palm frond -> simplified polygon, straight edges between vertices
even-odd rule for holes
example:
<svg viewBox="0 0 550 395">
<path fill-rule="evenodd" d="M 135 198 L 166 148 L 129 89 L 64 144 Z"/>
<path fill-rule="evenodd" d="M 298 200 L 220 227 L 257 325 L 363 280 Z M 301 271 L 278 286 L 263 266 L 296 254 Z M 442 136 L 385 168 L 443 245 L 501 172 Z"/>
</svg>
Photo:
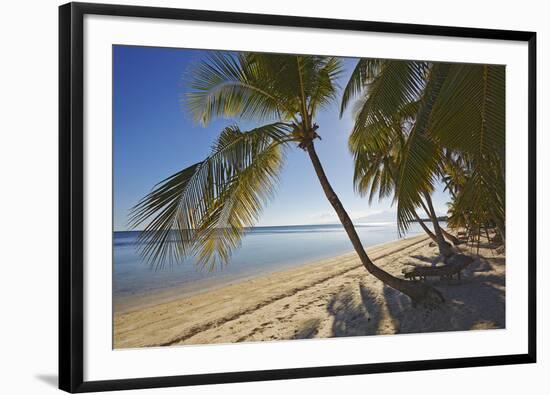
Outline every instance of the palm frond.
<svg viewBox="0 0 550 395">
<path fill-rule="evenodd" d="M 336 100 L 339 91 L 339 87 L 337 82 L 343 71 L 341 60 L 336 57 L 316 57 L 316 61 L 308 72 L 309 87 L 308 88 L 309 93 L 308 106 L 308 110 L 311 116 L 315 116 L 318 111 L 325 108 Z"/>
<path fill-rule="evenodd" d="M 245 53 L 235 54 L 216 51 L 209 54 L 208 60 L 197 63 L 191 74 L 190 86 L 193 90 L 188 93 L 184 101 L 186 108 L 192 115 L 195 120 L 205 125 L 212 119 L 216 117 L 239 117 L 264 121 L 276 119 L 288 120 L 295 110 L 275 88 L 277 81 L 254 62 L 250 60 L 251 55 Z"/>
<path fill-rule="evenodd" d="M 351 101 L 359 95 L 364 89 L 380 72 L 384 60 L 378 59 L 361 58 L 357 63 L 352 73 L 348 82 L 343 90 L 340 109 L 340 118 L 342 116 Z"/>
<path fill-rule="evenodd" d="M 382 121 L 375 124 L 371 124 L 367 129 L 360 132 L 355 131 L 351 133 L 348 144 L 350 151 L 354 158 L 354 174 L 353 178 L 355 190 L 362 196 L 368 196 L 370 204 L 378 192 L 378 200 L 388 197 L 393 193 L 397 171 L 400 139 L 399 135 L 401 132 L 398 121 L 389 125 Z"/>
<path fill-rule="evenodd" d="M 505 231 L 505 100 L 505 66 L 483 65 L 454 65 L 446 81 L 434 106 L 430 128 L 430 134 L 442 144 L 452 150 L 462 153 L 469 161 L 470 171 L 463 181 L 457 199 L 455 210 L 467 214 L 469 218 L 496 224 L 504 235 Z"/>
<path fill-rule="evenodd" d="M 354 188 L 362 196 L 368 196 L 370 204 L 377 194 L 379 199 L 390 197 L 394 193 L 399 173 L 399 165 L 407 136 L 419 107 L 419 101 L 411 101 L 387 116 L 374 118 L 369 122 L 355 126 L 350 135 L 348 145 L 354 159 Z M 357 100 L 356 106 L 361 110 L 370 96 L 366 95 Z"/>
<path fill-rule="evenodd" d="M 449 73 L 450 65 L 442 63 L 432 65 L 426 87 L 423 92 L 418 113 L 413 127 L 408 137 L 400 164 L 399 177 L 396 190 L 398 229 L 404 233 L 415 217 L 415 210 L 421 203 L 422 196 L 433 191 L 434 183 L 440 169 L 441 157 L 441 150 L 435 141 L 429 136 L 428 131 L 433 106 Z"/>
<path fill-rule="evenodd" d="M 494 154 L 500 156 L 504 147 L 505 135 L 505 71 L 503 66 L 475 65 L 453 65 L 449 77 L 443 86 L 433 109 L 432 122 L 429 128 L 432 135 L 448 148 L 474 155 Z"/>
<path fill-rule="evenodd" d="M 360 130 L 367 127 L 371 124 L 384 120 L 388 121 L 397 112 L 403 111 L 410 104 L 418 101 L 424 91 L 426 83 L 426 78 L 429 68 L 429 64 L 425 62 L 407 61 L 387 61 L 382 64 L 380 72 L 366 87 L 365 92 L 366 97 L 361 108 L 359 108 L 355 115 L 355 120 L 354 129 Z"/>
<path fill-rule="evenodd" d="M 355 123 L 348 143 L 355 160 L 354 184 L 360 194 L 387 196 L 389 187 L 385 177 L 392 164 L 398 164 L 394 198 L 398 203 L 398 220 L 400 233 L 406 230 L 423 198 L 432 192 L 436 178 L 444 179 L 452 194 L 453 222 L 474 221 L 496 224 L 504 236 L 505 190 L 504 182 L 505 168 L 505 71 L 503 66 L 397 61 L 383 61 L 368 79 L 365 68 L 369 61 L 360 60 L 347 85 L 341 107 L 342 112 L 353 97 L 360 95 L 355 104 Z M 401 119 L 401 132 L 394 135 L 403 139 L 399 143 L 400 147 L 394 155 L 387 147 L 393 142 L 387 138 L 397 118 Z"/>
<path fill-rule="evenodd" d="M 228 261 L 232 251 L 238 246 L 246 228 L 254 224 L 264 205 L 272 195 L 284 159 L 283 146 L 289 141 L 287 124 L 275 123 L 244 132 L 235 126 L 228 127 L 223 131 L 212 149 L 212 153 L 203 161 L 193 165 L 171 176 L 160 183 L 133 208 L 130 217 L 130 225 L 134 228 L 145 225 L 139 237 L 140 252 L 147 261 L 159 268 L 168 263 L 178 262 L 190 255 L 195 256 L 198 263 L 211 269 Z"/>
</svg>

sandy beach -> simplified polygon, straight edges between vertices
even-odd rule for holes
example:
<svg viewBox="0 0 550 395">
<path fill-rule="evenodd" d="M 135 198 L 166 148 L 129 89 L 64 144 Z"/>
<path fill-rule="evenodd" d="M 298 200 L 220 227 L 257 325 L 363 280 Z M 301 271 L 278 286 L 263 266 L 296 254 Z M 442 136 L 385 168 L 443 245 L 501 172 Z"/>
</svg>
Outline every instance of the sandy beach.
<svg viewBox="0 0 550 395">
<path fill-rule="evenodd" d="M 429 280 L 445 297 L 446 303 L 439 308 L 412 307 L 409 298 L 386 286 L 365 270 L 354 252 L 270 274 L 188 296 L 176 297 L 157 303 L 150 302 L 114 315 L 114 348 L 126 348 L 196 344 L 223 343 L 392 334 L 501 328 L 505 327 L 505 256 L 481 244 L 478 257 L 465 271 L 462 279 Z M 427 236 L 422 235 L 368 248 L 369 255 L 380 267 L 396 276 L 402 276 L 401 270 L 408 265 L 431 265 L 438 252 Z M 476 251 L 464 245 L 461 252 L 474 255 Z"/>
</svg>

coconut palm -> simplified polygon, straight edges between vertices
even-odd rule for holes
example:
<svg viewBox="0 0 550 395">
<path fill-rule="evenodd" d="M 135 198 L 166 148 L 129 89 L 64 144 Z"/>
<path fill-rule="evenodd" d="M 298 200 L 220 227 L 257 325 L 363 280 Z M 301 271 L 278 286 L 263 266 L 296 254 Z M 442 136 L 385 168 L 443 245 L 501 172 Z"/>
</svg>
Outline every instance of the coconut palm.
<svg viewBox="0 0 550 395">
<path fill-rule="evenodd" d="M 414 129 L 417 114 L 421 107 L 420 91 L 424 88 L 423 79 L 429 68 L 429 64 L 422 62 L 407 62 L 360 59 L 344 92 L 341 109 L 341 113 L 345 110 L 348 100 L 357 95 L 362 94 L 355 106 L 355 123 L 350 138 L 350 147 L 355 159 L 355 176 L 356 186 L 360 193 L 370 190 L 375 193 L 378 185 L 376 177 L 371 178 L 368 169 L 373 166 L 372 160 L 380 154 L 390 155 L 391 159 L 387 159 L 379 164 L 378 169 L 381 175 L 391 167 L 387 180 L 392 181 L 381 192 L 380 198 L 388 196 L 399 186 L 401 174 L 400 168 L 406 157 L 408 140 Z M 430 198 L 431 187 L 427 187 L 414 203 L 414 207 L 408 211 L 409 217 L 400 221 L 400 231 L 404 232 L 411 221 L 420 219 L 416 212 L 417 208 L 423 208 L 433 224 L 436 241 L 443 256 L 450 256 L 453 251 L 445 240 L 443 231 L 440 227 Z M 410 78 L 410 73 L 415 76 L 419 84 L 410 89 L 405 98 L 396 101 L 400 96 L 385 95 L 385 86 L 396 83 L 392 78 L 404 76 Z M 384 111 L 385 107 L 394 108 L 392 112 Z M 432 236 L 431 232 L 420 222 L 426 232 Z M 394 201 L 399 201 L 395 192 Z M 357 184 L 358 176 L 362 182 Z"/>
<path fill-rule="evenodd" d="M 467 217 L 470 222 L 482 222 L 484 226 L 491 224 L 495 225 L 503 240 L 505 238 L 505 66 L 487 65 L 453 65 L 449 75 L 442 88 L 439 99 L 433 107 L 431 133 L 444 147 L 462 156 L 466 178 L 454 201 L 457 209 L 464 213 L 468 213 Z"/>
<path fill-rule="evenodd" d="M 354 130 L 349 139 L 349 148 L 354 157 L 354 185 L 357 192 L 363 196 L 368 196 L 369 205 L 378 192 L 378 200 L 393 196 L 398 181 L 399 165 L 406 140 L 407 132 L 413 124 L 412 119 L 406 114 L 418 106 L 418 102 L 413 102 L 405 111 L 392 114 L 392 118 L 370 124 L 365 128 Z M 413 211 L 414 220 L 418 222 L 431 239 L 440 244 L 438 238 L 425 224 L 416 211 Z M 428 206 L 432 204 L 430 198 L 426 203 L 421 200 L 421 205 L 428 217 L 434 221 L 438 220 L 430 211 Z M 456 237 L 441 229 L 444 237 L 448 239 L 456 245 L 461 243 Z M 446 255 L 451 249 L 446 242 L 444 246 Z M 360 108 L 365 104 L 359 100 L 356 106 Z"/>
<path fill-rule="evenodd" d="M 389 286 L 406 294 L 415 302 L 441 302 L 442 298 L 438 291 L 426 284 L 409 282 L 391 275 L 374 264 L 365 251 L 349 216 L 329 182 L 315 148 L 315 141 L 320 138 L 315 118 L 319 111 L 334 103 L 339 92 L 337 82 L 342 70 L 340 59 L 333 57 L 244 53 L 235 54 L 215 52 L 193 70 L 190 82 L 191 91 L 184 102 L 196 121 L 206 125 L 214 118 L 224 117 L 257 122 L 263 125 L 248 131 L 242 131 L 235 125 L 226 128 L 213 146 L 211 154 L 201 162 L 182 170 L 163 181 L 134 207 L 130 220 L 133 226 L 146 224 L 140 235 L 143 254 L 153 262 L 177 261 L 191 254 L 197 257 L 197 261 L 212 268 L 229 260 L 231 252 L 238 246 L 247 228 L 255 224 L 264 206 L 270 199 L 284 160 L 284 150 L 296 147 L 302 149 L 309 157 L 324 193 L 335 211 L 363 265 L 367 271 Z"/>
<path fill-rule="evenodd" d="M 446 177 L 445 156 L 459 155 L 467 159 L 472 169 L 459 192 L 452 200 L 456 211 L 469 214 L 468 218 L 494 222 L 504 238 L 504 68 L 500 66 L 435 63 L 431 62 L 360 59 L 344 91 L 341 109 L 342 113 L 355 97 L 360 97 L 352 134 L 379 133 L 379 125 L 387 124 L 397 114 L 407 117 L 411 123 L 401 154 L 395 189 L 395 199 L 397 203 L 397 217 L 400 230 L 405 231 L 415 217 L 417 208 L 425 205 L 433 220 L 434 230 L 441 246 L 443 231 L 438 225 L 430 197 L 436 181 Z"/>
</svg>

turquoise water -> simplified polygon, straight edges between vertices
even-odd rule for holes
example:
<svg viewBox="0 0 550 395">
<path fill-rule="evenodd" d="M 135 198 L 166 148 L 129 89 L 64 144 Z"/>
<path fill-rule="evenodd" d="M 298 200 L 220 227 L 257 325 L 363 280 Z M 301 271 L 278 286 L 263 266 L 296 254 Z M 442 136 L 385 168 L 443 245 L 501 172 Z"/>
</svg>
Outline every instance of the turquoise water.
<svg viewBox="0 0 550 395">
<path fill-rule="evenodd" d="M 183 292 L 194 292 L 216 284 L 224 284 L 243 278 L 293 267 L 317 260 L 333 257 L 354 250 L 341 225 L 301 225 L 295 226 L 258 227 L 250 229 L 243 239 L 241 247 L 233 253 L 231 260 L 226 266 L 213 272 L 208 272 L 195 265 L 192 257 L 177 265 L 161 270 L 155 270 L 146 264 L 138 254 L 135 244 L 138 232 L 114 232 L 113 298 L 116 305 L 118 299 L 124 299 L 177 288 Z M 368 247 L 399 239 L 396 225 L 390 223 L 356 225 L 356 229 L 364 245 Z M 406 236 L 412 236 L 423 232 L 418 224 L 413 224 Z"/>
</svg>

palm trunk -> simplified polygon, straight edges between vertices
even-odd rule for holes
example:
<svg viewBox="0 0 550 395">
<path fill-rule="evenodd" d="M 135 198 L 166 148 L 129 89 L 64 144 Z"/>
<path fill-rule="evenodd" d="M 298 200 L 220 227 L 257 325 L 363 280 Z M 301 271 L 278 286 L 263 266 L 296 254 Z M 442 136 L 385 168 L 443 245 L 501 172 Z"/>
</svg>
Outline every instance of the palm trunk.
<svg viewBox="0 0 550 395">
<path fill-rule="evenodd" d="M 405 294 L 411 298 L 414 303 L 440 303 L 444 301 L 442 295 L 434 288 L 427 284 L 408 281 L 395 277 L 377 266 L 371 261 L 366 252 L 350 218 L 327 178 L 321 163 L 314 148 L 313 142 L 309 142 L 305 147 L 307 151 L 323 190 L 328 200 L 337 214 L 361 262 L 368 272 L 387 285 Z"/>
<path fill-rule="evenodd" d="M 441 228 L 441 230 L 445 238 L 450 241 L 453 245 L 457 246 L 463 243 L 458 239 L 458 238 L 453 235 L 449 233 L 443 228 Z"/>
<path fill-rule="evenodd" d="M 419 217 L 415 210 L 414 212 L 414 216 L 417 221 L 430 238 L 439 245 L 437 237 L 434 234 L 425 224 L 423 220 Z M 427 208 L 421 200 L 424 209 L 426 212 L 428 216 L 428 218 L 432 218 Z M 449 235 L 444 229 L 440 229 L 442 230 L 444 234 L 448 235 L 451 237 L 455 237 L 451 235 Z M 394 177 L 394 181 L 397 185 L 397 183 Z M 456 242 L 457 241 L 459 240 L 455 238 Z M 454 242 L 452 243 L 456 245 Z"/>
<path fill-rule="evenodd" d="M 414 214 L 415 218 L 420 225 L 423 229 L 433 241 L 437 242 L 437 238 L 436 237 L 430 229 L 425 225 L 423 220 L 420 218 L 416 212 L 414 212 Z"/>
<path fill-rule="evenodd" d="M 444 237 L 456 246 L 463 243 L 460 240 L 448 232 L 440 226 L 439 228 L 443 234 Z M 432 219 L 432 217 L 430 214 L 430 212 L 427 207 L 423 204 L 424 210 L 430 219 Z M 418 220 L 418 214 L 417 216 L 415 212 L 415 216 Z M 433 240 L 437 242 L 437 238 Z M 437 218 L 434 219 L 437 221 Z"/>
<path fill-rule="evenodd" d="M 451 234 L 450 234 L 443 229 L 442 229 L 446 238 L 450 241 L 456 246 L 457 245 L 462 244 L 462 241 L 461 241 L 457 238 Z M 449 192 L 450 193 L 453 200 L 456 201 L 458 197 L 457 196 L 456 194 L 450 186 L 448 181 L 444 181 Z M 464 214 L 464 218 L 466 222 L 469 222 L 468 216 Z"/>
<path fill-rule="evenodd" d="M 428 215 L 432 222 L 434 228 L 434 232 L 436 236 L 439 249 L 441 255 L 445 257 L 452 255 L 452 251 L 449 244 L 445 240 L 442 230 L 437 219 L 437 216 L 434 209 L 429 193 L 423 193 L 426 201 L 427 207 L 423 205 Z"/>
</svg>

